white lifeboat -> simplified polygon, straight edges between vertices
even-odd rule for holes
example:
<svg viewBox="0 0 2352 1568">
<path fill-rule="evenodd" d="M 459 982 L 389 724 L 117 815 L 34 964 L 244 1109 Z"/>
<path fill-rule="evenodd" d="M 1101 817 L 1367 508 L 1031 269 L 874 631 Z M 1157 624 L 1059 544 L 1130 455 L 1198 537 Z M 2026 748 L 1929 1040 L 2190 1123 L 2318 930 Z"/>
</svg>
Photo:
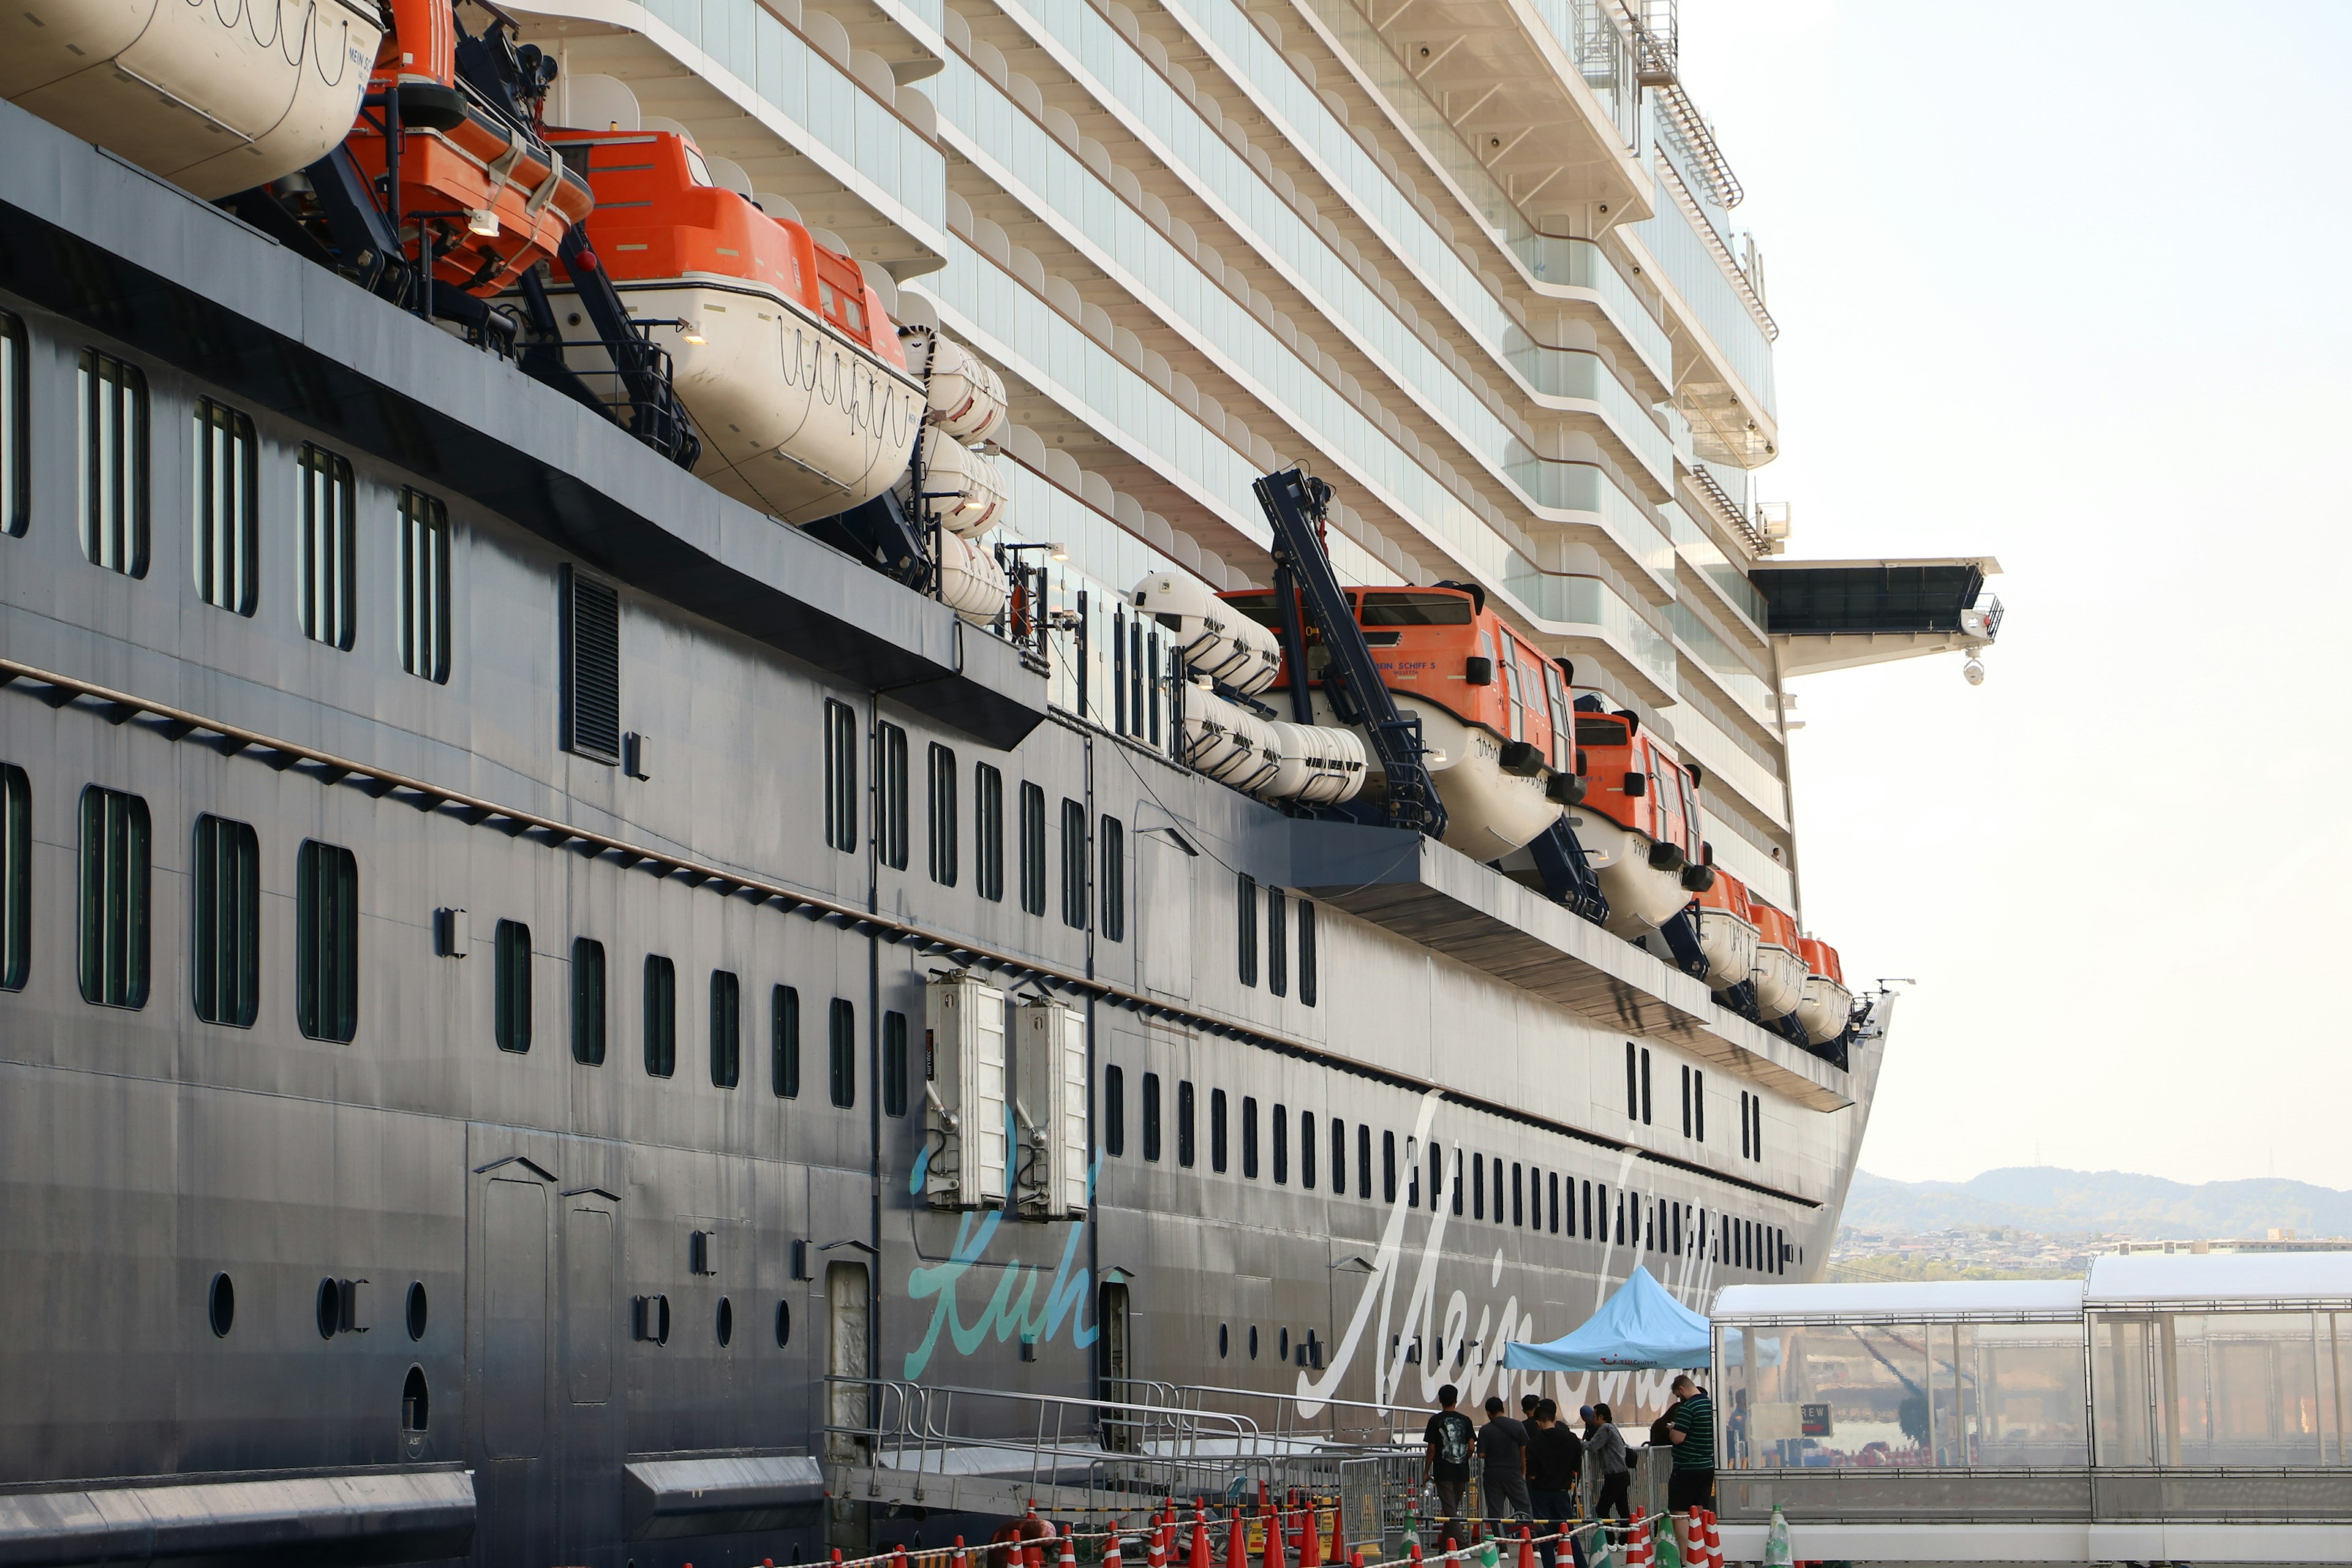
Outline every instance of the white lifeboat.
<svg viewBox="0 0 2352 1568">
<path fill-rule="evenodd" d="M 1853 1004 L 1852 993 L 1843 981 L 1841 962 L 1835 949 L 1811 937 L 1800 939 L 1800 952 L 1807 972 L 1794 1015 L 1809 1043 L 1816 1047 L 1828 1045 L 1839 1038 L 1848 1027 Z"/>
<path fill-rule="evenodd" d="M 384 33 L 382 11 L 351 0 L 243 0 L 226 5 L 163 0 L 34 0 L 0 14 L 0 96 L 211 201 L 278 180 L 327 156 L 352 132 Z"/>
<path fill-rule="evenodd" d="M 1364 786 L 1367 752 L 1360 735 L 1351 728 L 1269 721 L 1277 756 L 1276 771 L 1254 791 L 1262 799 L 1297 799 L 1307 805 L 1339 805 L 1354 797 Z"/>
<path fill-rule="evenodd" d="M 955 441 L 943 425 L 934 425 L 925 429 L 919 449 L 921 454 L 920 497 L 915 493 L 915 476 L 911 468 L 899 489 L 914 512 L 927 505 L 945 531 L 975 539 L 1004 518 L 1010 495 L 1002 471 L 992 456 Z"/>
<path fill-rule="evenodd" d="M 1212 592 L 1205 584 L 1185 573 L 1166 571 L 1150 574 L 1138 584 L 1130 597 L 1138 612 L 1156 617 L 1171 632 L 1191 674 L 1209 678 L 1251 696 L 1271 688 L 1283 668 L 1280 639 L 1276 634 Z"/>
<path fill-rule="evenodd" d="M 985 626 L 995 619 L 1011 594 L 1007 577 L 992 550 L 981 543 L 943 530 L 939 542 L 939 598 L 969 623 Z"/>
<path fill-rule="evenodd" d="M 1758 1013 L 1768 1021 L 1794 1013 L 1802 998 L 1807 973 L 1796 922 L 1790 915 L 1750 894 L 1750 905 L 1759 929 L 1756 964 L 1753 975 Z"/>
<path fill-rule="evenodd" d="M 1255 791 L 1274 778 L 1282 767 L 1281 748 L 1269 722 L 1248 710 L 1217 696 L 1205 679 L 1195 679 L 1184 696 L 1182 721 L 1185 761 L 1202 773 L 1244 793 Z"/>
<path fill-rule="evenodd" d="M 1699 947 L 1708 965 L 1706 980 L 1711 991 L 1723 992 L 1748 982 L 1755 970 L 1759 933 L 1744 883 L 1717 867 L 1712 885 L 1696 896 L 1696 912 Z"/>
<path fill-rule="evenodd" d="M 959 442 L 974 443 L 992 438 L 1005 424 L 1007 410 L 1005 389 L 998 373 L 962 344 L 942 335 L 933 335 L 922 363 L 910 364 L 924 378 L 928 392 L 928 421 Z"/>
</svg>

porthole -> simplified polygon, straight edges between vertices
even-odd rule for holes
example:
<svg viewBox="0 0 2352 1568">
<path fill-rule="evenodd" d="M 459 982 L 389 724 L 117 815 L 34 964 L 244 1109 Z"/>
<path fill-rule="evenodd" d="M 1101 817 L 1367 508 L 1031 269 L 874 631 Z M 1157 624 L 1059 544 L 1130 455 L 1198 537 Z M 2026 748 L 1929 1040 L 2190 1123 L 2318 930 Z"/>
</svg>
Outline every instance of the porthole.
<svg viewBox="0 0 2352 1568">
<path fill-rule="evenodd" d="M 1290 1337 L 1286 1327 L 1280 1331 L 1278 1344 L 1278 1359 L 1287 1362 L 1290 1357 Z"/>
<path fill-rule="evenodd" d="M 733 1313 L 730 1298 L 722 1298 L 718 1306 L 716 1319 L 716 1336 L 719 1345 L 723 1348 L 730 1345 L 733 1331 Z"/>
<path fill-rule="evenodd" d="M 1221 1323 L 1218 1331 L 1218 1353 L 1221 1359 L 1225 1359 L 1229 1356 L 1230 1343 L 1229 1325 Z"/>
<path fill-rule="evenodd" d="M 229 1276 L 223 1272 L 214 1275 L 208 1292 L 208 1319 L 213 1332 L 218 1337 L 227 1337 L 234 1323 L 236 1302 L 233 1283 Z"/>
<path fill-rule="evenodd" d="M 402 1431 L 411 1434 L 422 1434 L 427 1430 L 429 1422 L 429 1394 L 425 1376 L 420 1365 L 413 1365 L 407 1372 L 402 1396 Z"/>
<path fill-rule="evenodd" d="M 323 1340 L 331 1340 L 339 1329 L 341 1314 L 341 1293 L 336 1280 L 331 1278 L 321 1279 L 317 1294 L 317 1326 Z"/>
<path fill-rule="evenodd" d="M 775 1342 L 779 1348 L 785 1348 L 789 1343 L 791 1330 L 791 1313 L 789 1300 L 779 1300 L 775 1312 L 774 1326 Z"/>
<path fill-rule="evenodd" d="M 407 1331 L 413 1342 L 421 1341 L 425 1331 L 428 1319 L 428 1302 L 426 1289 L 420 1280 L 411 1284 L 406 1294 L 405 1315 Z"/>
<path fill-rule="evenodd" d="M 1248 1353 L 1250 1360 L 1257 1359 L 1259 1352 L 1259 1331 L 1257 1327 L 1254 1325 L 1249 1329 L 1248 1341 Z"/>
</svg>

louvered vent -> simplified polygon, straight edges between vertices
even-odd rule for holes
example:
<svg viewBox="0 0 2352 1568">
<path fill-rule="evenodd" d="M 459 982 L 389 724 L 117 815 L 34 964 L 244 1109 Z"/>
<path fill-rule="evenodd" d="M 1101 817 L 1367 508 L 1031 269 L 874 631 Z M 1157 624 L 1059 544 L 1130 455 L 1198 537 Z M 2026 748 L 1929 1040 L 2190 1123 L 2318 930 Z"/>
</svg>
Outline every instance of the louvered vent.
<svg viewBox="0 0 2352 1568">
<path fill-rule="evenodd" d="M 618 605 L 616 589 L 568 569 L 565 574 L 565 747 L 571 751 L 609 764 L 620 761 Z"/>
</svg>

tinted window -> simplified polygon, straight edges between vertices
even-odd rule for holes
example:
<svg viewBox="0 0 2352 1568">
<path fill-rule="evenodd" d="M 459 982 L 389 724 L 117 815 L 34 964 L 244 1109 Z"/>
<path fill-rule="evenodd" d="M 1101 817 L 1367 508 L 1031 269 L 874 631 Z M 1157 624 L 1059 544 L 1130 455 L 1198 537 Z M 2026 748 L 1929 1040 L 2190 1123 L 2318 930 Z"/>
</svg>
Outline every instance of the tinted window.
<svg viewBox="0 0 2352 1568">
<path fill-rule="evenodd" d="M 772 989 L 771 1019 L 772 1091 L 780 1098 L 796 1098 L 800 1090 L 800 1005 L 796 988 L 780 984 Z"/>
<path fill-rule="evenodd" d="M 355 1037 L 358 999 L 358 927 L 356 860 L 351 849 L 306 840 L 298 852 L 296 930 L 298 1022 L 304 1036 L 346 1043 Z"/>
<path fill-rule="evenodd" d="M 1360 603 L 1359 620 L 1364 627 L 1471 625 L 1474 608 L 1468 596 L 1451 594 L 1366 592 Z"/>
<path fill-rule="evenodd" d="M 137 796 L 90 785 L 81 796 L 79 905 L 80 994 L 88 1003 L 136 1009 L 144 1005 L 149 984 L 151 870 L 150 818 L 144 800 Z"/>
<path fill-rule="evenodd" d="M 259 894 L 257 835 L 249 825 L 202 815 L 196 821 L 194 847 L 191 962 L 193 999 L 197 1016 L 205 1022 L 243 1027 L 253 1025 L 257 1012 Z"/>
<path fill-rule="evenodd" d="M 607 1037 L 605 955 L 602 942 L 580 937 L 572 942 L 571 971 L 572 1049 L 575 1060 L 584 1065 L 602 1065 L 605 1059 Z"/>
<path fill-rule="evenodd" d="M 648 955 L 645 961 L 643 1009 L 644 1060 L 647 1075 L 666 1079 L 674 1075 L 676 1065 L 676 978 L 673 960 L 662 955 Z"/>
<path fill-rule="evenodd" d="M 497 921 L 494 936 L 494 1037 L 499 1049 L 516 1053 L 528 1052 L 531 1040 L 530 935 L 528 927 L 509 919 Z"/>
<path fill-rule="evenodd" d="M 713 970 L 709 984 L 709 1069 L 712 1085 L 733 1089 L 740 1081 L 740 988 L 739 977 L 734 973 Z"/>
<path fill-rule="evenodd" d="M 856 1029 L 854 1004 L 846 998 L 832 999 L 829 1022 L 829 1084 L 831 1102 L 836 1107 L 849 1108 L 855 1105 L 856 1088 Z"/>
</svg>

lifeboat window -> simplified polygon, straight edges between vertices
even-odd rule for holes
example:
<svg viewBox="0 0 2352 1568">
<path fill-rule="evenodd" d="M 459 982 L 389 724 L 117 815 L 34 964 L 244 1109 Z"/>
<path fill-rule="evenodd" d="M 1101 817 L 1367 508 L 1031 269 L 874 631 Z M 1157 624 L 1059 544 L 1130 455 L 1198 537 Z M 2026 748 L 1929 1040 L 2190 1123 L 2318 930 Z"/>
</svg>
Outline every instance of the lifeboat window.
<svg viewBox="0 0 2352 1568">
<path fill-rule="evenodd" d="M 1258 982 L 1258 965 L 1256 884 L 1254 878 L 1242 873 L 1237 879 L 1237 945 L 1238 976 L 1243 986 L 1255 987 Z"/>
<path fill-rule="evenodd" d="M 1142 1124 L 1142 1157 L 1147 1162 L 1159 1163 L 1162 1156 L 1162 1119 L 1160 1078 L 1157 1073 L 1146 1072 L 1143 1077 L 1140 1106 Z"/>
<path fill-rule="evenodd" d="M 780 984 L 772 989 L 771 1023 L 772 1090 L 779 1098 L 796 1099 L 800 1090 L 800 1005 L 796 987 Z"/>
<path fill-rule="evenodd" d="M 690 144 L 680 143 L 690 179 L 694 184 L 706 187 L 714 186 L 716 183 L 713 179 L 708 165 L 698 150 Z"/>
<path fill-rule="evenodd" d="M 1580 717 L 1575 721 L 1575 740 L 1578 746 L 1599 747 L 1615 747 L 1628 744 L 1629 737 L 1625 726 L 1619 721 Z"/>
<path fill-rule="evenodd" d="M 844 321 L 853 331 L 864 335 L 866 327 L 863 304 L 858 299 L 845 292 L 842 298 L 842 311 Z"/>
<path fill-rule="evenodd" d="M 1191 1080 L 1180 1080 L 1177 1091 L 1177 1144 L 1178 1163 L 1181 1167 L 1190 1169 L 1195 1164 L 1197 1152 L 1196 1126 L 1196 1095 L 1194 1087 Z"/>
<path fill-rule="evenodd" d="M 1358 618 L 1363 626 L 1467 626 L 1473 619 L 1472 605 L 1466 596 L 1450 594 L 1426 593 L 1367 593 L 1362 598 Z M 1270 594 L 1266 598 L 1269 613 L 1272 609 Z"/>
<path fill-rule="evenodd" d="M 1506 658 L 1502 666 L 1507 701 L 1507 725 L 1508 739 L 1524 740 L 1526 736 L 1526 705 L 1521 672 L 1516 659 Z"/>
</svg>

